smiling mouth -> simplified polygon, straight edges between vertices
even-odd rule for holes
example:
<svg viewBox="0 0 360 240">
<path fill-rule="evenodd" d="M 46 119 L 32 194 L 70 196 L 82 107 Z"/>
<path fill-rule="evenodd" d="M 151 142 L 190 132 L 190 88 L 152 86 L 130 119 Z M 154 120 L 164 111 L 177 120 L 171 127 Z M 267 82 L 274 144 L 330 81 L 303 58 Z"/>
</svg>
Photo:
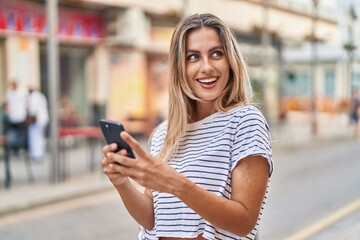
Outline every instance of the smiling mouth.
<svg viewBox="0 0 360 240">
<path fill-rule="evenodd" d="M 202 79 L 197 79 L 197 81 L 201 84 L 210 85 L 214 83 L 218 80 L 218 77 L 214 77 L 212 78 L 208 78 L 204 79 L 206 78 Z"/>
</svg>

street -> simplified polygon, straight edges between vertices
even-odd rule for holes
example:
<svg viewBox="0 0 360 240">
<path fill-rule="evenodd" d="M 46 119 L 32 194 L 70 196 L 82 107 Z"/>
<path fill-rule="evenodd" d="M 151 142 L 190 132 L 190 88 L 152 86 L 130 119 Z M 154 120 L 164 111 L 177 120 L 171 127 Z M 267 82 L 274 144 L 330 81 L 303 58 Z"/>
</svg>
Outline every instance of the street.
<svg viewBox="0 0 360 240">
<path fill-rule="evenodd" d="M 116 191 L 107 191 L 105 192 L 49 205 L 34 209 L 31 209 L 1 218 L 0 219 L 0 239 L 9 240 L 62 240 L 66 239 L 71 240 L 81 240 L 85 239 L 92 240 L 104 239 L 108 240 L 131 239 L 136 239 L 138 227 L 137 225 L 128 214 L 119 200 Z"/>
<path fill-rule="evenodd" d="M 358 174 L 360 167 L 360 140 L 347 139 L 338 143 L 332 142 L 299 148 L 274 149 L 274 155 L 275 169 L 271 181 L 269 197 L 264 213 L 258 237 L 259 240 L 273 240 L 286 239 L 298 232 L 346 205 L 360 199 L 360 174 Z M 101 193 L 27 210 L 0 218 L 0 233 L 1 239 L 12 240 L 42 240 L 85 239 L 89 240 L 108 239 L 122 239 L 126 240 L 136 239 L 138 226 L 125 210 L 115 191 L 108 191 Z M 322 234 L 308 239 L 329 239 L 328 235 Z M 357 219 L 347 218 L 348 225 Z"/>
<path fill-rule="evenodd" d="M 347 204 L 360 198 L 360 140 L 347 140 L 342 142 L 310 147 L 307 149 L 296 149 L 284 151 L 274 152 L 275 169 L 273 177 L 271 181 L 269 201 L 264 212 L 264 217 L 260 228 L 259 239 L 274 240 L 283 239 L 320 219 Z"/>
</svg>

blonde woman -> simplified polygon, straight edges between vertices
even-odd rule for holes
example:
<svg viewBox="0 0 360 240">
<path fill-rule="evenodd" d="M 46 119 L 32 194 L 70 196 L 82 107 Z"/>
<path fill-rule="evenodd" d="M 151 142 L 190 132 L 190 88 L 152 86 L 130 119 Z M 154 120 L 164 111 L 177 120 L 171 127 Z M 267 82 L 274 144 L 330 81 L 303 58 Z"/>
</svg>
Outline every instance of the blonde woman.
<svg viewBox="0 0 360 240">
<path fill-rule="evenodd" d="M 122 131 L 121 136 L 133 149 L 136 155 L 136 160 L 127 157 L 125 149 L 115 154 L 116 144 L 108 145 L 102 148 L 105 156 L 102 162 L 103 170 L 119 193 L 121 198 L 130 214 L 141 225 L 138 238 L 142 240 L 209 239 L 254 239 L 258 230 L 261 213 L 265 203 L 269 179 L 272 172 L 272 159 L 271 142 L 268 125 L 259 110 L 250 104 L 251 89 L 245 63 L 237 45 L 236 39 L 230 29 L 216 16 L 209 14 L 195 14 L 180 21 L 176 27 L 171 42 L 169 59 L 170 63 L 169 108 L 168 119 L 157 127 L 152 136 L 150 152 L 145 151 L 128 133 Z M 145 188 L 144 194 L 137 190 L 132 184 L 129 178 L 134 180 Z"/>
</svg>

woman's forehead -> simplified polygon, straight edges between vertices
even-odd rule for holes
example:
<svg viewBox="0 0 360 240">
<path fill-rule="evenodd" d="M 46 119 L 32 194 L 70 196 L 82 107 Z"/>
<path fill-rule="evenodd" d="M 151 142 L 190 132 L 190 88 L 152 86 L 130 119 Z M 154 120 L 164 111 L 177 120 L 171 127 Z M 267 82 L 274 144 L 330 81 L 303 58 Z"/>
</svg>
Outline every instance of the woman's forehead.
<svg viewBox="0 0 360 240">
<path fill-rule="evenodd" d="M 202 27 L 200 28 L 194 29 L 188 33 L 186 41 L 187 43 L 187 49 L 195 49 L 218 46 L 222 46 L 222 42 L 220 37 L 216 30 L 214 28 L 206 27 Z"/>
</svg>

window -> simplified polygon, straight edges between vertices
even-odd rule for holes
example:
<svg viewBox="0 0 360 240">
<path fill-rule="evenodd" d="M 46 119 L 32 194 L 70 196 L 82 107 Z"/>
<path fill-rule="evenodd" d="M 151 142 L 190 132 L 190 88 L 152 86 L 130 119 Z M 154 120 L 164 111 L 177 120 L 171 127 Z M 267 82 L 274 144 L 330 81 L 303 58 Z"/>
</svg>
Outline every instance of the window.
<svg viewBox="0 0 360 240">
<path fill-rule="evenodd" d="M 311 94 L 311 80 L 308 72 L 304 71 L 300 72 L 288 72 L 286 75 L 283 87 L 283 90 L 284 96 L 310 96 Z"/>
<path fill-rule="evenodd" d="M 351 86 L 353 90 L 360 90 L 360 72 L 353 72 L 352 75 L 352 84 Z"/>
<path fill-rule="evenodd" d="M 325 96 L 327 96 L 331 97 L 335 96 L 335 73 L 333 69 L 327 69 L 329 70 L 325 70 L 324 75 L 324 92 Z"/>
</svg>

